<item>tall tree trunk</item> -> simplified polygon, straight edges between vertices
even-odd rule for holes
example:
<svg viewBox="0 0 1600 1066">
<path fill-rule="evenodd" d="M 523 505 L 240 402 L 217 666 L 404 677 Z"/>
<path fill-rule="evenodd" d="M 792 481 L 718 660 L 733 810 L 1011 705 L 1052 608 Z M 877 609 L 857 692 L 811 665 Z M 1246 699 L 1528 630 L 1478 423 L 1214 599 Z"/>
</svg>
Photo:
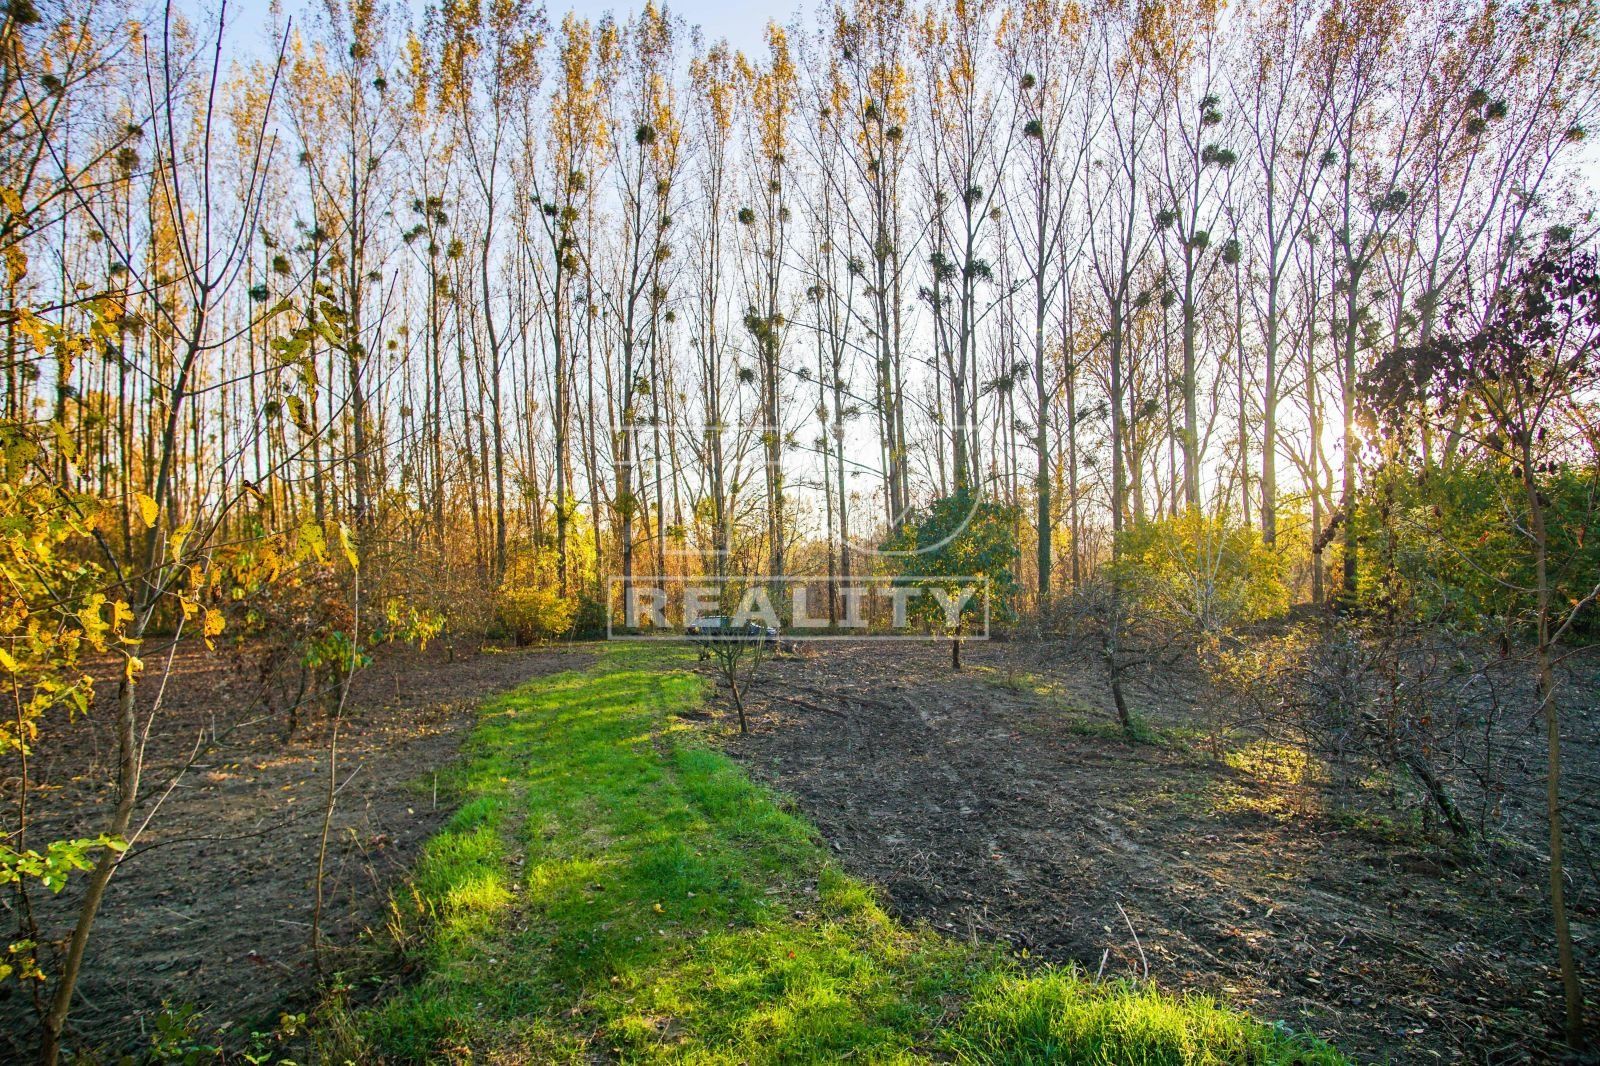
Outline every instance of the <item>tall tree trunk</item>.
<svg viewBox="0 0 1600 1066">
<path fill-rule="evenodd" d="M 1580 1049 L 1585 1042 L 1584 997 L 1576 963 L 1565 894 L 1563 817 L 1561 793 L 1562 761 L 1559 707 L 1554 673 L 1553 590 L 1548 566 L 1549 542 L 1544 502 L 1538 483 L 1531 441 L 1525 433 L 1521 445 L 1523 487 L 1529 510 L 1529 529 L 1535 549 L 1535 585 L 1537 596 L 1537 690 L 1545 726 L 1547 746 L 1547 778 L 1546 797 L 1549 840 L 1549 881 L 1553 925 L 1564 998 L 1564 1025 L 1568 1044 Z"/>
</svg>

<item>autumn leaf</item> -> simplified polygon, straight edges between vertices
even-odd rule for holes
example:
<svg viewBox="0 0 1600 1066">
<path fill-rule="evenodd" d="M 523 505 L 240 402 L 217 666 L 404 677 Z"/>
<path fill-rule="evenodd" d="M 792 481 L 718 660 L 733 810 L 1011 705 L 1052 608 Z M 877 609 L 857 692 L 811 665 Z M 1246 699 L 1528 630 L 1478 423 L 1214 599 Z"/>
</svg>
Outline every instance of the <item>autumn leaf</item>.
<svg viewBox="0 0 1600 1066">
<path fill-rule="evenodd" d="M 49 325 L 27 308 L 20 308 L 15 313 L 14 319 L 16 327 L 28 336 L 37 352 L 42 354 L 48 350 L 50 329 Z"/>
<path fill-rule="evenodd" d="M 154 528 L 160 511 L 157 502 L 150 496 L 141 492 L 135 492 L 134 495 L 142 521 L 147 528 Z"/>
<path fill-rule="evenodd" d="M 347 560 L 353 569 L 359 569 L 359 558 L 354 548 L 351 533 L 346 523 L 340 521 L 337 526 L 339 544 Z"/>
<path fill-rule="evenodd" d="M 186 522 L 171 534 L 169 545 L 171 557 L 174 561 L 178 561 L 182 558 L 183 548 L 189 536 L 192 532 L 192 525 Z"/>
<path fill-rule="evenodd" d="M 208 649 L 215 649 L 214 638 L 223 632 L 225 625 L 225 619 L 221 612 L 213 608 L 206 608 L 202 631 L 203 637 Z"/>
<path fill-rule="evenodd" d="M 314 557 L 317 562 L 325 564 L 328 560 L 325 537 L 321 528 L 313 522 L 307 522 L 300 529 L 297 544 L 296 560 L 304 559 L 308 556 Z"/>
</svg>

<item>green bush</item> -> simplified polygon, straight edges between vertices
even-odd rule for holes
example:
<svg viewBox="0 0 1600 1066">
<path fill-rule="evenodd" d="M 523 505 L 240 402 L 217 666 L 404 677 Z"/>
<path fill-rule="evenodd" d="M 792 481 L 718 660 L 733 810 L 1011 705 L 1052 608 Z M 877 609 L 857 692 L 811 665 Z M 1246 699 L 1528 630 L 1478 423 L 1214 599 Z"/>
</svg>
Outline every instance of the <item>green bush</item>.
<svg viewBox="0 0 1600 1066">
<path fill-rule="evenodd" d="M 591 595 L 583 595 L 578 598 L 575 614 L 571 627 L 571 635 L 577 639 L 598 639 L 606 636 L 609 618 L 605 602 Z"/>
<path fill-rule="evenodd" d="M 1522 628 L 1529 598 L 1523 590 L 1534 586 L 1533 557 L 1525 531 L 1527 509 L 1520 480 L 1507 464 L 1480 461 L 1418 470 L 1391 466 L 1374 478 L 1357 513 L 1356 535 L 1360 559 L 1358 595 L 1366 606 L 1398 607 L 1419 618 L 1467 626 L 1498 626 L 1514 631 Z M 1600 567 L 1600 539 L 1593 528 L 1594 495 L 1600 484 L 1600 470 L 1565 466 L 1542 477 L 1541 485 L 1547 504 L 1551 567 L 1557 603 L 1574 601 L 1589 593 Z M 1598 623 L 1593 607 L 1577 627 L 1592 632 Z"/>
</svg>

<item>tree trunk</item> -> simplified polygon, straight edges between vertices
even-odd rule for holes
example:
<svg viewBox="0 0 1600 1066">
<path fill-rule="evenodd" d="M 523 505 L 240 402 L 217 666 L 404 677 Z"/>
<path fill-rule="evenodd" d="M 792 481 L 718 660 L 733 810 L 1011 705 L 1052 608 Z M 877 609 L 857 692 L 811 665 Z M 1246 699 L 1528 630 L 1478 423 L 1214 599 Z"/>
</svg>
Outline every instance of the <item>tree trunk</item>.
<svg viewBox="0 0 1600 1066">
<path fill-rule="evenodd" d="M 1576 964 L 1565 895 L 1564 874 L 1564 839 L 1561 794 L 1562 763 L 1559 709 L 1555 691 L 1554 654 L 1552 631 L 1552 588 L 1548 568 L 1549 541 L 1544 504 L 1539 490 L 1530 437 L 1524 433 L 1521 450 L 1523 482 L 1529 509 L 1529 525 L 1535 549 L 1536 587 L 1538 602 L 1537 692 L 1541 701 L 1547 741 L 1547 784 L 1546 795 L 1549 838 L 1549 879 L 1553 924 L 1563 991 L 1565 1032 L 1569 1045 L 1577 1050 L 1585 1042 L 1584 997 Z"/>
<path fill-rule="evenodd" d="M 59 1059 L 62 1035 L 69 1012 L 90 934 L 107 886 L 122 858 L 122 852 L 105 849 L 90 874 L 49 1008 L 44 1018 L 40 1060 L 46 1066 L 55 1066 Z M 118 689 L 116 728 L 118 748 L 118 800 L 106 830 L 107 835 L 120 838 L 125 836 L 130 825 L 137 797 L 140 775 L 139 749 L 135 711 L 136 680 L 126 668 Z"/>
</svg>

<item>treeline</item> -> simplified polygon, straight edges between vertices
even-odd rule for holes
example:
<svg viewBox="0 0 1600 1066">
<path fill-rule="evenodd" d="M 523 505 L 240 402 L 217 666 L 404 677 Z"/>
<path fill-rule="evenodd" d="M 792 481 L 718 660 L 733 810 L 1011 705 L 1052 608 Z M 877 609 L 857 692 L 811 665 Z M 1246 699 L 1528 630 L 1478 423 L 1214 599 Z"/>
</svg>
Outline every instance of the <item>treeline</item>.
<svg viewBox="0 0 1600 1066">
<path fill-rule="evenodd" d="M 857 566 L 849 546 L 877 543 L 915 507 L 964 485 L 1031 509 L 1029 585 L 1045 595 L 1083 580 L 1122 525 L 1195 507 L 1223 510 L 1302 559 L 1304 596 L 1356 587 L 1350 515 L 1363 470 L 1355 420 L 1358 377 L 1379 352 L 1429 341 L 1453 300 L 1479 315 L 1519 261 L 1544 245 L 1588 238 L 1586 193 L 1576 171 L 1597 106 L 1595 13 L 1589 4 L 1314 3 L 1102 5 L 1040 2 L 826 7 L 747 57 L 655 6 L 597 23 L 519 5 L 430 7 L 413 25 L 383 4 L 326 4 L 283 24 L 268 58 L 243 62 L 213 20 L 132 23 L 102 4 L 33 8 L 11 16 L 9 303 L 93 339 L 76 351 L 34 351 L 23 318 L 7 319 L 6 411 L 20 422 L 54 418 L 75 451 L 72 486 L 123 502 L 119 552 L 137 545 L 138 496 L 214 537 L 344 519 L 394 583 L 423 567 L 434 602 L 463 615 L 506 579 L 592 593 L 601 574 L 666 573 L 739 552 L 771 574 Z M 1430 462 L 1472 458 L 1460 433 L 1425 441 Z"/>
</svg>

